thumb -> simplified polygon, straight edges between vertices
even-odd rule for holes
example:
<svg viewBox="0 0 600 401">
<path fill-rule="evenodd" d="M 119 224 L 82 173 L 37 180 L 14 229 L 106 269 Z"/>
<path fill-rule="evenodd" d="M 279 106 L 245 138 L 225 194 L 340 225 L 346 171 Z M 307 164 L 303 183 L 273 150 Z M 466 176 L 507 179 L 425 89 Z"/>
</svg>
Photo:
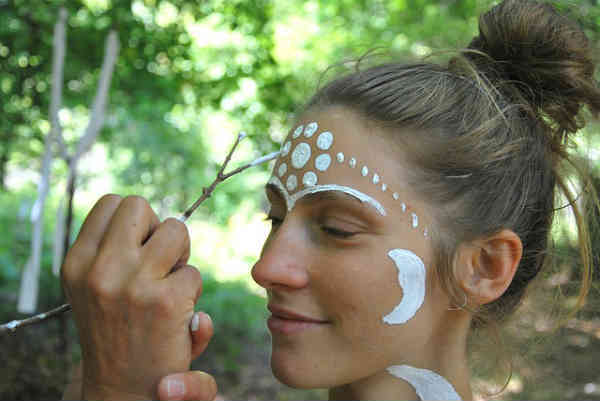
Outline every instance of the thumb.
<svg viewBox="0 0 600 401">
<path fill-rule="evenodd" d="M 158 386 L 158 396 L 160 401 L 173 401 L 177 400 L 188 401 L 210 401 L 214 400 L 217 394 L 217 386 L 214 378 L 210 375 L 204 372 L 198 371 L 190 371 L 183 373 L 179 373 L 166 376 L 161 379 Z"/>
</svg>

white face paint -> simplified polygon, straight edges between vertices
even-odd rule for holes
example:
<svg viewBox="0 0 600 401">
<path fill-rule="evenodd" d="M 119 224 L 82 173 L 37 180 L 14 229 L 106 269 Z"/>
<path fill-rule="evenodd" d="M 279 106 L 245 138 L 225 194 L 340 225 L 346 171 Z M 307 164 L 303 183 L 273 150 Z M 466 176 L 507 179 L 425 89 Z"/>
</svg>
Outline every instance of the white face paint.
<svg viewBox="0 0 600 401">
<path fill-rule="evenodd" d="M 411 213 L 412 225 L 413 228 L 417 228 L 418 226 L 418 217 L 415 213 Z"/>
<path fill-rule="evenodd" d="M 452 385 L 445 378 L 430 370 L 416 368 L 406 365 L 394 365 L 387 368 L 388 373 L 394 376 L 404 380 L 410 384 L 415 390 L 419 398 L 423 401 L 462 401 L 460 397 Z"/>
<path fill-rule="evenodd" d="M 403 292 L 402 301 L 390 313 L 383 317 L 383 321 L 388 324 L 402 324 L 412 318 L 424 302 L 425 295 L 426 273 L 425 267 L 423 261 L 415 254 L 409 250 L 401 249 L 394 249 L 388 252 L 388 256 L 393 260 L 398 270 L 398 280 Z"/>
<path fill-rule="evenodd" d="M 287 165 L 286 163 L 282 163 L 279 167 L 278 172 L 279 176 L 282 177 L 287 171 Z"/>
<path fill-rule="evenodd" d="M 353 188 L 332 184 L 323 185 L 318 183 L 319 179 L 319 172 L 325 172 L 332 166 L 333 154 L 338 162 L 336 166 L 347 166 L 343 163 L 347 160 L 349 168 L 356 168 L 359 162 L 355 157 L 346 158 L 343 152 L 337 152 L 332 148 L 334 144 L 334 134 L 328 130 L 317 134 L 320 125 L 314 121 L 304 125 L 300 125 L 293 131 L 291 140 L 287 140 L 281 148 L 280 155 L 286 161 L 281 161 L 276 171 L 278 176 L 272 178 L 270 182 L 278 187 L 284 195 L 286 199 L 288 210 L 292 209 L 298 199 L 306 194 L 328 190 L 334 190 L 346 193 L 374 207 L 382 215 L 386 215 L 385 211 L 381 204 L 372 197 Z M 372 182 L 383 193 L 387 191 L 388 187 L 378 173 L 371 172 L 367 165 L 361 164 L 359 174 Z M 414 228 L 418 228 L 419 222 L 416 213 L 411 213 L 410 225 Z M 393 192 L 392 197 L 396 202 L 401 197 L 397 192 Z M 302 172 L 293 170 L 308 169 L 310 165 L 315 170 Z M 405 212 L 407 208 L 405 203 L 401 203 L 402 211 Z"/>
<path fill-rule="evenodd" d="M 314 156 L 314 171 L 296 172 L 291 169 L 302 169 L 307 165 L 314 153 L 330 150 L 334 141 L 334 136 L 332 132 L 326 131 L 316 135 L 315 149 L 309 144 L 315 139 L 305 142 L 300 140 L 295 145 L 290 141 L 286 141 L 281 150 L 281 156 L 285 157 L 291 152 L 289 165 L 282 161 L 277 170 L 278 177 L 272 176 L 269 182 L 277 187 L 284 196 L 289 212 L 293 209 L 297 200 L 310 193 L 329 191 L 338 191 L 348 194 L 373 207 L 382 215 L 387 215 L 380 202 L 368 195 L 356 189 L 350 187 L 332 184 L 318 184 L 319 178 L 318 173 L 327 171 L 332 166 L 332 156 L 328 153 L 321 153 Z M 318 125 L 315 121 L 304 126 L 300 125 L 294 130 L 292 136 L 293 142 L 300 137 L 311 138 L 318 131 Z M 336 159 L 340 164 L 344 162 L 346 156 L 341 152 L 336 153 Z M 349 162 L 350 167 L 356 166 L 356 159 L 352 158 Z M 368 169 L 365 165 L 362 170 L 364 176 L 368 173 Z M 375 175 L 373 179 L 374 184 L 379 182 L 379 176 Z M 302 177 L 302 187 L 298 185 L 298 176 Z"/>
<path fill-rule="evenodd" d="M 292 174 L 293 175 L 289 175 L 286 182 L 286 186 L 288 190 L 288 191 L 292 191 L 296 189 L 297 185 L 297 178 L 296 176 Z"/>
<path fill-rule="evenodd" d="M 303 184 L 306 186 L 312 186 L 316 185 L 318 178 L 316 174 L 314 172 L 310 171 L 308 172 L 306 172 L 303 177 Z"/>
<path fill-rule="evenodd" d="M 283 195 L 285 199 L 288 211 L 291 211 L 299 199 L 308 194 L 313 193 L 329 191 L 337 191 L 345 193 L 354 197 L 364 203 L 366 203 L 375 208 L 382 216 L 386 216 L 386 211 L 380 203 L 368 195 L 367 195 L 362 192 L 352 188 L 333 184 L 307 186 L 309 187 L 290 195 L 281 182 L 277 177 L 273 176 L 269 179 L 269 183 L 275 185 Z M 289 183 L 289 177 L 288 179 L 288 185 Z"/>
<path fill-rule="evenodd" d="M 293 133 L 292 138 L 293 136 L 293 140 L 294 139 L 298 138 L 301 134 L 303 130 L 303 125 L 301 125 L 297 127 Z"/>
<path fill-rule="evenodd" d="M 331 157 L 327 154 L 322 154 L 318 156 L 317 156 L 315 160 L 315 168 L 320 171 L 326 171 L 329 167 L 331 163 Z"/>
<path fill-rule="evenodd" d="M 291 159 L 291 163 L 293 167 L 297 169 L 301 169 L 307 163 L 310 158 L 311 154 L 311 148 L 309 144 L 304 142 L 300 142 L 292 152 Z"/>
<path fill-rule="evenodd" d="M 316 132 L 318 128 L 318 124 L 315 122 L 310 122 L 306 127 L 304 131 L 304 136 L 308 138 L 309 138 Z"/>
<path fill-rule="evenodd" d="M 331 146 L 333 142 L 333 135 L 331 132 L 327 131 L 320 134 L 317 139 L 316 145 L 319 149 L 324 150 L 328 150 Z"/>
</svg>

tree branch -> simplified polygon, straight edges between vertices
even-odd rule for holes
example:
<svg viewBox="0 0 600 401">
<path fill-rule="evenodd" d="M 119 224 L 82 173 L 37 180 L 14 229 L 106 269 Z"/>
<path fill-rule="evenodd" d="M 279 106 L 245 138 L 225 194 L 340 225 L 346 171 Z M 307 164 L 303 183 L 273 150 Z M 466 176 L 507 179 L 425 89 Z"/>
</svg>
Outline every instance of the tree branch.
<svg viewBox="0 0 600 401">
<path fill-rule="evenodd" d="M 67 147 L 62 134 L 62 128 L 59 118 L 59 112 L 62 102 L 62 91 L 64 75 L 64 62 L 66 50 L 66 30 L 67 10 L 62 6 L 59 12 L 59 17 L 54 29 L 53 48 L 52 83 L 50 108 L 49 112 L 50 116 L 51 128 L 50 136 L 57 142 L 60 154 L 63 159 L 68 160 L 68 154 Z"/>
<path fill-rule="evenodd" d="M 92 106 L 90 120 L 84 134 L 77 145 L 77 149 L 74 155 L 72 163 L 75 166 L 80 157 L 87 152 L 94 142 L 103 124 L 105 108 L 112 75 L 118 55 L 119 47 L 119 41 L 116 31 L 111 30 L 106 40 L 105 51 L 97 91 Z"/>
<path fill-rule="evenodd" d="M 256 159 L 253 161 L 235 169 L 228 173 L 223 173 L 230 161 L 232 156 L 241 140 L 245 138 L 246 133 L 240 133 L 237 137 L 223 164 L 220 168 L 215 179 L 208 187 L 203 187 L 201 196 L 179 217 L 180 221 L 184 222 L 190 217 L 200 204 L 210 197 L 217 185 L 234 175 L 238 174 L 250 167 L 256 166 L 274 159 L 279 156 L 280 152 L 276 151 Z M 63 313 L 72 309 L 70 304 L 64 304 L 54 309 L 22 320 L 16 320 L 0 325 L 0 334 L 8 332 L 14 332 L 21 327 L 44 321 L 52 317 Z"/>
</svg>

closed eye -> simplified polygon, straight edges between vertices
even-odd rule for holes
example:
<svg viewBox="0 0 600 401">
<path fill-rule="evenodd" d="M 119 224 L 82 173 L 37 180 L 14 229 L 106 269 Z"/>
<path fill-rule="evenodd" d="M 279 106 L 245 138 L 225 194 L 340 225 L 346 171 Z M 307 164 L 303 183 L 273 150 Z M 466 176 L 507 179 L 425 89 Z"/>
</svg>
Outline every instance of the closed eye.
<svg viewBox="0 0 600 401">
<path fill-rule="evenodd" d="M 334 237 L 345 239 L 349 238 L 357 234 L 357 232 L 353 232 L 341 230 L 333 227 L 327 226 L 322 226 L 321 228 L 323 232 Z"/>
</svg>

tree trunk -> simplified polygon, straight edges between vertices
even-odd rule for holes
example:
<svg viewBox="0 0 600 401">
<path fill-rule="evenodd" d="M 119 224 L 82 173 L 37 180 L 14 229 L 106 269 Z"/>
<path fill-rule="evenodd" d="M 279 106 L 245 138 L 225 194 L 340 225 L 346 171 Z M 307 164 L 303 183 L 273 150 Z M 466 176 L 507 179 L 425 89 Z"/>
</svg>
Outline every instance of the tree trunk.
<svg viewBox="0 0 600 401">
<path fill-rule="evenodd" d="M 66 192 L 67 198 L 64 238 L 64 251 L 62 255 L 63 263 L 71 242 L 71 237 L 73 214 L 73 202 L 75 191 L 76 171 L 70 171 Z M 70 370 L 70 348 L 69 333 L 68 314 L 62 313 L 60 319 L 60 324 L 61 340 L 59 343 L 57 348 L 58 354 L 63 356 L 62 360 L 63 366 L 62 370 L 65 374 L 64 379 L 64 384 L 67 384 L 68 374 Z M 67 302 L 64 292 L 63 290 L 60 295 L 61 301 L 61 305 Z"/>
</svg>

